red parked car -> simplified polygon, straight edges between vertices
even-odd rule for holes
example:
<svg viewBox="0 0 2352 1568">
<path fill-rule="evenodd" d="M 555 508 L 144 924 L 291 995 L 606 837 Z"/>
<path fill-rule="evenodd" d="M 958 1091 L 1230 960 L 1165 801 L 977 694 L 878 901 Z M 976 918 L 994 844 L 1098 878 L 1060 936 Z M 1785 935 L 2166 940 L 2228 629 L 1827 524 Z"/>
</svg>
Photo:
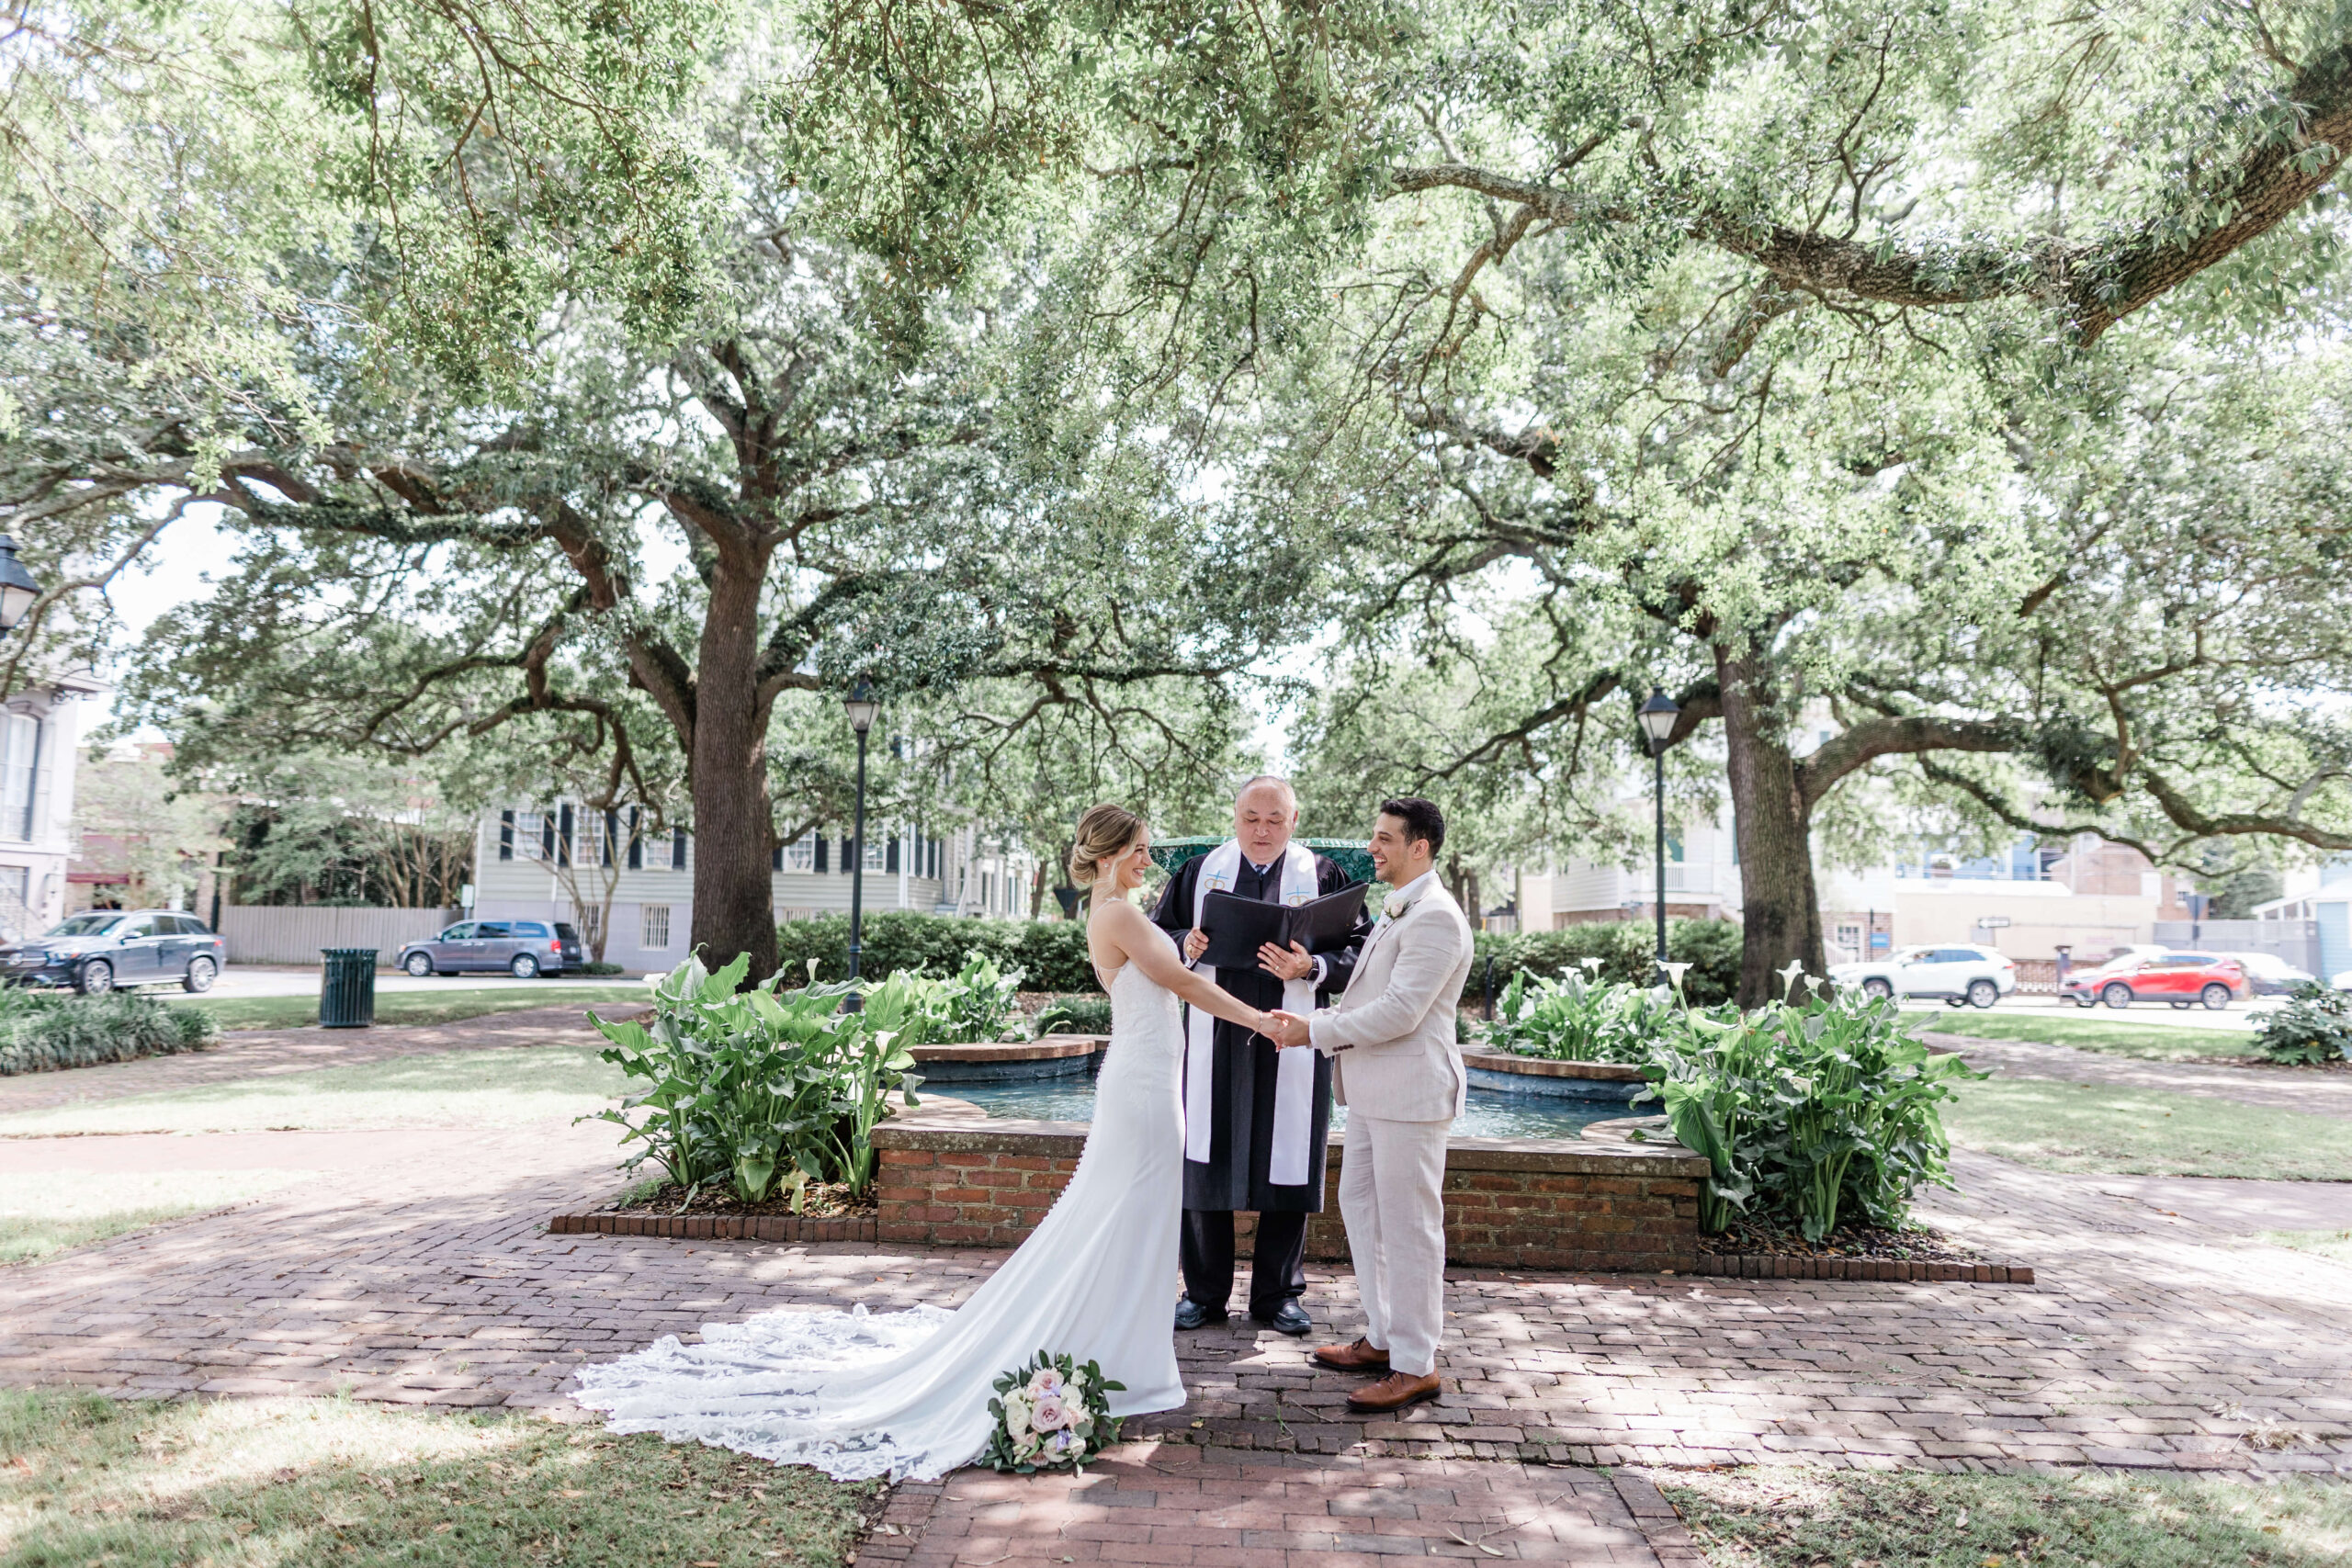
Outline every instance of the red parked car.
<svg viewBox="0 0 2352 1568">
<path fill-rule="evenodd" d="M 2140 999 L 2162 999 L 2181 1010 L 2199 1002 L 2216 1011 L 2250 994 L 2251 986 L 2244 968 L 2236 960 L 2211 953 L 2175 952 L 2142 953 L 2120 958 L 2098 968 L 2070 976 L 2062 989 L 2062 996 L 2086 1009 L 2101 1001 L 2110 1008 L 2122 1009 Z"/>
</svg>

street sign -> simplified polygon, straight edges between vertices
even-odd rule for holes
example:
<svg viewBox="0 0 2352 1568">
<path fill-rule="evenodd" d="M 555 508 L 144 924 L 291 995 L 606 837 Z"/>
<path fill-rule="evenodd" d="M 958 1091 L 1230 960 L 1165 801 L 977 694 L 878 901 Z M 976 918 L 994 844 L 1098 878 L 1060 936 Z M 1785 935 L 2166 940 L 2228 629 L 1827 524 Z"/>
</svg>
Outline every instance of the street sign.
<svg viewBox="0 0 2352 1568">
<path fill-rule="evenodd" d="M 1981 929 L 1995 930 L 2007 928 L 2012 924 L 2011 918 L 2004 915 L 1993 915 L 1981 918 L 1976 923 Z"/>
</svg>

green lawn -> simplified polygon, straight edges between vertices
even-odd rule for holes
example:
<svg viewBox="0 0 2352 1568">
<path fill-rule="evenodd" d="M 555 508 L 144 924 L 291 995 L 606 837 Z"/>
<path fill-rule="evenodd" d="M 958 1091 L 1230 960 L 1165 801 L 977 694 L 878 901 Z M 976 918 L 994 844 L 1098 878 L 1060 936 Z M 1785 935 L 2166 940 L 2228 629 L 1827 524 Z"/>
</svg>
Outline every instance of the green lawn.
<svg viewBox="0 0 2352 1568">
<path fill-rule="evenodd" d="M 2265 1231 L 2256 1234 L 2258 1239 L 2273 1244 L 2307 1251 L 2337 1262 L 2352 1264 L 2352 1231 L 2337 1230 L 2315 1231 Z"/>
<path fill-rule="evenodd" d="M 2286 1179 L 2341 1180 L 2352 1174 L 2352 1121 L 2279 1111 L 2199 1096 L 2036 1079 L 1998 1077 L 1962 1085 L 1943 1110 L 1945 1126 L 1954 1144 L 2044 1169 L 2109 1174 L 2150 1174 Z"/>
<path fill-rule="evenodd" d="M 379 1024 L 426 1025 L 514 1011 L 551 1007 L 595 1008 L 607 1015 L 640 1006 L 644 998 L 638 987 L 548 985 L 542 987 L 511 986 L 377 994 L 375 1018 Z M 200 1009 L 212 1014 L 224 1030 L 291 1029 L 317 1024 L 317 996 L 254 998 L 200 997 L 159 993 L 176 1005 Z"/>
<path fill-rule="evenodd" d="M 333 1400 L 141 1403 L 47 1392 L 0 1392 L 0 1561 L 19 1568 L 194 1564 L 228 1568 L 328 1564 L 506 1568 L 548 1564 L 832 1568 L 847 1559 L 880 1492 L 695 1445 L 671 1446 L 653 1435 L 621 1438 L 527 1416 L 422 1413 Z"/>
<path fill-rule="evenodd" d="M 302 1179 L 305 1172 L 271 1169 L 148 1172 L 0 1173 L 0 1264 L 34 1261 L 60 1251 L 104 1240 L 146 1225 L 243 1201 Z"/>
<path fill-rule="evenodd" d="M 594 1048 L 566 1046 L 438 1053 L 362 1065 L 232 1081 L 183 1090 L 40 1110 L 0 1118 L 0 1134 L 148 1132 L 238 1132 L 287 1129 L 346 1130 L 412 1127 L 514 1127 L 594 1111 L 611 1103 L 627 1083 L 618 1070 L 598 1060 Z"/>
<path fill-rule="evenodd" d="M 2101 1011 L 2075 1017 L 1971 1010 L 1932 1010 L 1917 1015 L 1931 1020 L 1928 1029 L 1975 1039 L 2054 1044 L 2150 1060 L 2178 1061 L 2258 1055 L 2253 1032 L 2181 1027 L 2129 1022 L 2128 1016 Z"/>
<path fill-rule="evenodd" d="M 2352 1488 L 2330 1480 L 2287 1476 L 2258 1485 L 2220 1476 L 2159 1477 L 2079 1471 L 2011 1475 L 1777 1470 L 1676 1472 L 1660 1489 L 1681 1512 L 1712 1568 L 1804 1568 L 1831 1562 L 1841 1568 L 2205 1568 L 2222 1563 L 2256 1568 L 2340 1568 L 2352 1559 Z"/>
</svg>

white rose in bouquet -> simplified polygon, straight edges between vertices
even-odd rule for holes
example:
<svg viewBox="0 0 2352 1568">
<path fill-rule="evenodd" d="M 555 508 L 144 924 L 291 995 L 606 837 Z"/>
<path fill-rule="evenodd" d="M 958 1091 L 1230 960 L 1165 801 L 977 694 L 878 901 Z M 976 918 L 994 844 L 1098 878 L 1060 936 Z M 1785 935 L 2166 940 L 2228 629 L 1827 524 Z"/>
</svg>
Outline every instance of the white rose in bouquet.
<svg viewBox="0 0 2352 1568">
<path fill-rule="evenodd" d="M 1019 1390 L 1007 1392 L 1002 1400 L 1005 1427 L 1008 1433 L 1017 1437 L 1031 1427 L 1032 1404 Z"/>
</svg>

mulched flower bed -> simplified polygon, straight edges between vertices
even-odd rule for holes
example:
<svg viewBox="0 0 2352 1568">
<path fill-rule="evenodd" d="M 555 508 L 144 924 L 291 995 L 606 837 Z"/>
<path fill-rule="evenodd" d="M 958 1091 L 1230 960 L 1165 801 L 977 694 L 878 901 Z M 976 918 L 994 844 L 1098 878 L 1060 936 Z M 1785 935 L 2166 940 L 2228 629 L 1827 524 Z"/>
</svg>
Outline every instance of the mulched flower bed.
<svg viewBox="0 0 2352 1568">
<path fill-rule="evenodd" d="M 706 1187 L 696 1191 L 689 1201 L 686 1189 L 675 1183 L 667 1183 L 597 1212 L 621 1214 L 673 1216 L 689 1215 L 787 1216 L 796 1214 L 789 1193 L 785 1191 L 757 1203 L 743 1203 L 726 1187 Z M 877 1208 L 876 1190 L 870 1185 L 863 1199 L 853 1198 L 846 1184 L 809 1183 L 804 1190 L 798 1217 L 808 1219 L 835 1219 L 871 1215 Z"/>
<path fill-rule="evenodd" d="M 1922 1226 L 1897 1230 L 1860 1224 L 1843 1224 L 1821 1242 L 1808 1241 L 1801 1233 L 1759 1221 L 1741 1221 L 1717 1235 L 1702 1236 L 1694 1274 L 1736 1278 L 1934 1282 L 1969 1282 L 2028 1285 L 2035 1281 L 2030 1266 L 1985 1262 L 1977 1253 Z"/>
<path fill-rule="evenodd" d="M 1736 1221 L 1719 1235 L 1702 1235 L 1700 1245 L 1703 1253 L 1819 1258 L 1849 1258 L 1962 1263 L 1984 1262 L 1981 1255 L 1924 1226 L 1897 1230 L 1863 1224 L 1843 1224 L 1820 1243 L 1808 1240 L 1798 1231 L 1785 1229 L 1764 1221 Z"/>
</svg>

